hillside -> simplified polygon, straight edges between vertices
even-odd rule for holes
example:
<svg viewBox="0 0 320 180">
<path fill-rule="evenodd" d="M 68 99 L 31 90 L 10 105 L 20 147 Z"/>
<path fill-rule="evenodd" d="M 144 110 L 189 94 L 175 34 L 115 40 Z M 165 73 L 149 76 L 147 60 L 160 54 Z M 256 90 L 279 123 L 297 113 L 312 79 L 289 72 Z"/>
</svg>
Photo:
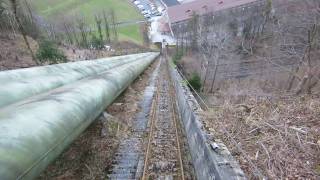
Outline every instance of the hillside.
<svg viewBox="0 0 320 180">
<path fill-rule="evenodd" d="M 40 16 L 44 17 L 47 21 L 52 22 L 57 22 L 62 21 L 66 19 L 71 19 L 76 17 L 81 16 L 85 17 L 89 24 L 94 28 L 94 15 L 95 15 L 105 10 L 106 11 L 113 9 L 115 12 L 118 22 L 131 21 L 138 20 L 143 18 L 139 12 L 131 5 L 129 1 L 125 0 L 93 0 L 89 1 L 81 0 L 30 0 L 34 8 Z M 130 25 L 128 26 L 119 27 L 119 39 L 131 41 L 137 43 L 142 43 L 142 37 L 139 29 L 139 25 Z"/>
<path fill-rule="evenodd" d="M 319 179 L 320 167 L 319 153 L 320 137 L 319 110 L 320 76 L 319 59 L 320 47 L 319 14 L 320 0 L 263 0 L 237 7 L 209 13 L 202 16 L 194 15 L 185 22 L 185 26 L 180 22 L 172 26 L 177 37 L 178 45 L 172 52 L 172 58 L 190 82 L 193 87 L 203 86 L 196 94 L 199 101 L 206 110 L 203 121 L 204 127 L 213 138 L 215 142 L 224 142 L 229 149 L 231 154 L 236 158 L 248 179 Z M 224 1 L 230 7 L 235 0 Z"/>
</svg>

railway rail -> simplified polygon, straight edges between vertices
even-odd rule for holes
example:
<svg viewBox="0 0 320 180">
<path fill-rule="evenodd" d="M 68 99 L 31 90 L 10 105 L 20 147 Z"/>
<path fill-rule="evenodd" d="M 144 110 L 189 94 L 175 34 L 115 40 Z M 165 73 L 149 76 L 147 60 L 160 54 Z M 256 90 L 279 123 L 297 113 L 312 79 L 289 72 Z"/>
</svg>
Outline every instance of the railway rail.
<svg viewBox="0 0 320 180">
<path fill-rule="evenodd" d="M 174 92 L 169 75 L 167 60 L 162 59 L 160 74 L 160 78 L 158 82 L 157 89 L 154 100 L 152 108 L 152 115 L 150 121 L 150 126 L 149 139 L 147 145 L 142 180 L 149 179 L 185 179 L 185 175 L 182 157 L 182 151 L 180 145 L 180 137 L 177 123 L 177 116 L 175 111 L 174 100 Z"/>
<path fill-rule="evenodd" d="M 1 77 L 6 82 L 11 83 L 13 87 L 19 85 L 31 90 L 24 94 L 7 91 L 0 87 L 4 94 L 13 94 L 17 97 L 0 106 L 0 129 L 5 130 L 0 132 L 1 138 L 0 156 L 3 155 L 0 164 L 0 173 L 1 179 L 34 179 L 71 144 L 104 110 L 110 104 L 158 57 L 158 53 L 132 55 L 132 59 L 120 56 L 121 62 L 117 62 L 114 58 L 98 60 L 91 63 L 83 62 L 72 64 L 64 64 L 57 66 L 48 66 L 15 71 L 3 72 Z M 205 134 L 199 129 L 197 116 L 184 113 L 194 111 L 186 98 L 193 97 L 183 94 L 184 87 L 176 86 L 181 84 L 182 80 L 175 76 L 175 71 L 169 70 L 165 52 L 161 58 L 161 62 L 154 72 L 149 85 L 145 90 L 144 99 L 140 105 L 142 110 L 133 121 L 130 132 L 120 144 L 118 153 L 114 156 L 112 168 L 108 168 L 109 173 L 107 177 L 111 179 L 164 179 L 168 180 L 179 179 L 195 179 L 195 175 L 204 179 L 211 179 L 215 177 L 226 177 L 230 179 L 241 179 L 245 176 L 235 163 L 229 164 L 230 158 L 216 153 L 207 142 Z M 31 79 L 53 77 L 52 81 L 39 83 L 39 91 L 32 91 Z M 67 81 L 63 79 L 66 72 L 71 71 L 75 71 L 75 77 Z M 199 168 L 194 172 L 193 163 Z M 226 158 L 228 163 L 221 164 Z M 29 79 L 30 83 L 26 83 L 25 79 Z"/>
</svg>

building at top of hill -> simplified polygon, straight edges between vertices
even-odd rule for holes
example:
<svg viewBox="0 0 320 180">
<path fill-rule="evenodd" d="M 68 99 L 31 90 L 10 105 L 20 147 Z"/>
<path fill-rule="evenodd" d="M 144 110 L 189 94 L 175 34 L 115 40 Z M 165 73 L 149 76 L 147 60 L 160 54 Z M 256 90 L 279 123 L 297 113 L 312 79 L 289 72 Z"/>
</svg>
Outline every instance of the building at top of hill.
<svg viewBox="0 0 320 180">
<path fill-rule="evenodd" d="M 249 3 L 254 3 L 261 0 L 196 0 L 191 2 L 177 5 L 168 7 L 167 12 L 170 23 L 172 24 L 187 20 L 191 18 L 193 13 L 200 15 L 207 14 L 205 13 L 215 12 L 227 9 L 241 6 L 251 4 Z"/>
</svg>

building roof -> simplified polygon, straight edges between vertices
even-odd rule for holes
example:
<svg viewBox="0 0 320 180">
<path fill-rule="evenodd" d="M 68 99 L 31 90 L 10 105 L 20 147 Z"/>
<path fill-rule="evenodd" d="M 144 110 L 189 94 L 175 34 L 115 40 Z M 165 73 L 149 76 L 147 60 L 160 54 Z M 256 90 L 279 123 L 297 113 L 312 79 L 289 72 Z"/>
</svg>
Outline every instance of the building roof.
<svg viewBox="0 0 320 180">
<path fill-rule="evenodd" d="M 183 4 L 172 6 L 167 9 L 168 14 L 170 22 L 174 23 L 186 20 L 190 18 L 194 11 L 197 14 L 201 15 L 209 12 L 213 12 L 238 6 L 257 1 L 258 0 L 196 0 L 191 2 Z"/>
<path fill-rule="evenodd" d="M 163 2 L 164 3 L 165 3 L 167 7 L 176 6 L 174 5 L 179 5 L 180 3 L 176 0 L 162 0 Z"/>
</svg>

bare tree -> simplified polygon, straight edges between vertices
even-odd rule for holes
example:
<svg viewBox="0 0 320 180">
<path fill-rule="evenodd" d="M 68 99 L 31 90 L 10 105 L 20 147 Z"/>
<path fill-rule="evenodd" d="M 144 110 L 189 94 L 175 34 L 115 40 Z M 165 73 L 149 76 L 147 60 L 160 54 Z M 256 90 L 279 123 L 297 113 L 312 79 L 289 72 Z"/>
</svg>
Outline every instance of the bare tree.
<svg viewBox="0 0 320 180">
<path fill-rule="evenodd" d="M 229 37 L 228 32 L 225 32 L 225 30 L 219 26 L 216 26 L 214 22 L 215 22 L 213 13 L 207 13 L 201 17 L 201 20 L 198 27 L 199 29 L 199 35 L 197 36 L 199 48 L 198 48 L 203 57 L 203 61 L 201 66 L 203 70 L 204 74 L 202 80 L 203 78 L 203 83 L 202 91 L 206 90 L 205 89 L 205 85 L 207 84 L 207 80 L 209 75 L 209 69 L 213 70 L 209 92 L 209 93 L 213 93 L 213 91 L 217 75 L 218 68 L 219 66 L 219 62 L 221 58 L 220 55 L 223 53 L 226 40 Z"/>
<path fill-rule="evenodd" d="M 16 35 L 16 22 L 13 14 L 11 10 L 11 7 L 7 7 L 9 6 L 6 1 L 2 0 L 0 0 L 0 22 L 1 24 L 0 29 L 3 30 L 12 30 L 12 31 L 15 37 Z"/>
<path fill-rule="evenodd" d="M 317 62 L 316 58 L 319 51 L 320 31 L 319 25 L 320 13 L 320 1 L 304 0 L 296 4 L 301 6 L 301 10 L 298 12 L 285 11 L 286 4 L 277 7 L 281 13 L 281 10 L 286 12 L 280 15 L 277 15 L 278 19 L 274 19 L 267 25 L 272 26 L 272 36 L 274 40 L 271 47 L 269 49 L 270 52 L 269 59 L 274 59 L 289 60 L 295 64 L 296 64 L 289 73 L 290 75 L 286 89 L 289 93 L 293 88 L 296 94 L 305 93 L 311 93 L 313 87 L 314 87 L 318 84 L 320 76 L 319 67 L 319 62 Z M 284 65 L 279 65 L 280 67 L 285 69 Z"/>
<path fill-rule="evenodd" d="M 313 87 L 317 85 L 320 75 L 317 75 L 318 72 L 316 72 L 313 70 L 312 63 L 312 54 L 311 54 L 313 49 L 316 44 L 315 43 L 316 36 L 317 36 L 319 31 L 317 27 L 318 27 L 318 24 L 313 24 L 309 31 L 308 32 L 308 39 L 306 47 L 305 56 L 304 54 L 303 58 L 307 59 L 305 60 L 306 70 L 305 74 L 303 78 L 300 82 L 296 91 L 296 94 L 299 94 L 303 92 L 303 90 L 309 94 L 311 94 L 311 91 Z M 317 80 L 313 82 L 312 83 L 312 79 L 315 77 Z M 294 79 L 295 78 L 291 79 L 294 80 Z"/>
<path fill-rule="evenodd" d="M 148 34 L 149 36 L 149 28 L 148 24 L 144 23 L 146 24 L 142 24 L 141 27 L 141 33 L 143 37 L 143 41 L 144 45 L 148 47 L 150 43 L 150 40 Z"/>
<path fill-rule="evenodd" d="M 100 16 L 101 15 L 96 15 L 95 18 L 96 25 L 98 30 L 100 41 L 103 42 L 102 26 L 102 20 Z"/>
<path fill-rule="evenodd" d="M 190 40 L 190 45 L 192 50 L 195 51 L 197 50 L 198 44 L 198 37 L 199 21 L 199 17 L 200 19 L 199 15 L 194 12 L 192 13 L 192 17 L 189 21 L 188 25 L 189 31 L 188 29 Z"/>
<path fill-rule="evenodd" d="M 24 25 L 26 28 L 27 33 L 35 39 L 37 39 L 39 37 L 40 33 L 40 31 L 35 21 L 34 14 L 33 16 L 33 11 L 30 4 L 25 0 L 24 3 L 25 8 L 26 10 L 23 16 L 25 24 Z"/>
<path fill-rule="evenodd" d="M 243 23 L 243 27 L 241 39 L 241 45 L 242 51 L 248 54 L 253 55 L 255 46 L 257 41 L 259 37 L 263 31 L 267 22 L 268 22 L 270 14 L 270 4 L 268 4 L 266 8 L 265 12 L 261 13 L 259 9 L 251 10 L 247 12 L 249 18 L 245 18 L 242 23 Z"/>
<path fill-rule="evenodd" d="M 250 71 L 251 75 L 260 74 L 260 77 L 267 79 L 273 77 L 272 81 L 279 81 L 276 77 L 276 73 L 269 73 L 277 68 L 288 72 L 290 76 L 287 87 L 288 91 L 294 90 L 296 94 L 303 93 L 311 93 L 312 89 L 319 84 L 320 73 L 319 62 L 316 62 L 319 56 L 320 42 L 320 1 L 314 0 L 307 0 L 295 1 L 293 6 L 288 6 L 294 2 L 274 1 L 280 4 L 273 5 L 273 1 L 269 0 L 262 6 L 247 8 L 243 16 L 239 16 L 239 9 L 213 13 L 207 13 L 201 16 L 193 15 L 188 24 L 188 29 L 185 34 L 182 34 L 183 24 L 177 25 L 174 30 L 177 40 L 177 50 L 195 46 L 198 48 L 198 52 L 202 57 L 201 67 L 203 86 L 202 91 L 213 92 L 217 77 L 221 59 L 230 60 L 228 64 L 223 64 L 225 69 L 227 65 L 231 69 L 234 63 L 237 71 L 224 72 L 232 77 L 237 77 L 231 73 L 236 73 L 242 76 Z M 256 71 L 257 67 L 256 64 L 259 64 L 258 68 L 264 67 L 265 74 Z M 226 54 L 231 57 L 236 57 L 239 62 L 234 62 L 235 60 L 224 57 Z M 226 19 L 234 19 L 234 22 L 225 22 Z M 228 33 L 228 24 L 233 31 Z M 251 73 L 251 68 L 256 68 L 255 72 Z M 247 61 L 250 56 L 252 63 Z M 284 83 L 279 83 L 279 89 Z M 301 10 L 296 10 L 297 7 L 301 7 Z"/>
<path fill-rule="evenodd" d="M 117 24 L 117 20 L 115 12 L 112 8 L 110 11 L 110 16 L 112 28 L 113 29 L 114 41 L 116 41 L 117 43 L 118 39 Z"/>
<path fill-rule="evenodd" d="M 103 11 L 103 16 L 105 28 L 106 40 L 107 43 L 110 43 L 110 30 L 108 18 L 106 11 Z"/>
<path fill-rule="evenodd" d="M 73 44 L 73 39 L 71 26 L 73 26 L 69 23 L 65 22 L 63 22 L 63 27 L 69 43 L 72 44 Z"/>
<path fill-rule="evenodd" d="M 23 38 L 28 49 L 34 62 L 36 62 L 36 64 L 40 64 L 39 63 L 36 58 L 32 50 L 29 42 L 27 38 L 27 34 L 23 26 L 18 14 L 18 4 L 17 0 L 10 0 L 11 4 L 11 7 L 16 21 L 18 26 L 18 28 L 23 37 Z"/>
<path fill-rule="evenodd" d="M 77 21 L 77 28 L 79 29 L 81 37 L 80 45 L 83 47 L 84 47 L 88 48 L 89 46 L 88 39 L 88 35 L 87 31 L 86 22 L 83 16 L 82 18 L 78 18 Z"/>
<path fill-rule="evenodd" d="M 213 25 L 213 14 L 211 13 L 203 16 L 201 25 L 200 23 L 199 25 L 200 33 L 199 38 L 200 46 L 199 50 L 202 55 L 201 70 L 203 73 L 202 77 L 203 83 L 202 81 L 203 87 L 202 85 L 201 91 L 204 92 L 207 79 L 209 71 L 208 69 L 209 67 L 209 61 L 210 63 L 212 62 L 211 60 L 214 54 L 214 45 L 210 39 L 212 39 L 212 37 L 210 38 L 211 33 L 209 29 L 209 27 Z"/>
<path fill-rule="evenodd" d="M 80 41 L 78 37 L 77 28 L 76 30 L 75 24 L 71 23 L 70 30 L 71 33 L 73 38 L 75 41 L 76 45 L 80 46 Z"/>
</svg>

